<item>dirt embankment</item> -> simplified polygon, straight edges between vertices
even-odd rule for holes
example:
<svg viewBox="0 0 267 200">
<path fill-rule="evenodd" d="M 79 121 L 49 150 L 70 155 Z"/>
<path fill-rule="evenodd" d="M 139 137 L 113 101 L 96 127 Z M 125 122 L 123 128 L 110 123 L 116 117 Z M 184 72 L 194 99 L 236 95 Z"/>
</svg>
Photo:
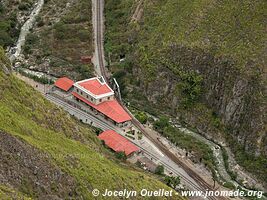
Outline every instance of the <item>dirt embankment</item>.
<svg viewBox="0 0 267 200">
<path fill-rule="evenodd" d="M 49 155 L 41 152 L 33 147 L 20 140 L 19 139 L 8 134 L 0 131 L 0 184 L 6 185 L 15 189 L 23 193 L 30 194 L 35 197 L 39 199 L 64 199 L 74 197 L 76 196 L 76 192 L 75 192 L 77 184 L 75 182 L 74 178 L 70 176 L 64 172 L 58 167 L 51 163 L 49 159 Z"/>
</svg>

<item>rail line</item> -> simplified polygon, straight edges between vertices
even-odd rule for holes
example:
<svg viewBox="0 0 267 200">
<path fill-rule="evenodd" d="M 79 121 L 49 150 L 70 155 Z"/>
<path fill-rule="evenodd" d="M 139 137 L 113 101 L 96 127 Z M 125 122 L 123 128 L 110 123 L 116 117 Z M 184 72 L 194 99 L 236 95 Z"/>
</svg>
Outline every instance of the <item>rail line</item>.
<svg viewBox="0 0 267 200">
<path fill-rule="evenodd" d="M 175 163 L 181 167 L 195 182 L 199 184 L 200 187 L 197 186 L 199 190 L 203 191 L 204 192 L 207 190 L 214 190 L 214 188 L 195 172 L 187 165 L 184 163 L 171 152 L 162 144 L 156 139 L 152 137 L 134 117 L 124 105 L 120 101 L 118 102 L 122 105 L 126 112 L 132 116 L 132 123 L 160 150 Z M 103 33 L 102 34 L 101 7 L 101 0 L 96 0 L 96 21 L 97 23 L 96 28 L 97 34 L 96 38 L 97 46 L 97 50 L 99 62 L 100 71 L 106 82 L 109 83 L 109 80 L 105 69 L 103 53 L 103 43 L 102 39 Z M 182 176 L 186 182 L 187 182 L 191 185 L 196 186 L 195 184 L 188 179 L 186 177 Z M 223 200 L 227 198 L 222 197 L 210 197 L 210 199 L 221 199 Z M 174 169 L 177 173 L 177 170 L 176 170 L 169 166 L 166 166 L 174 171 Z"/>
<path fill-rule="evenodd" d="M 96 0 L 96 15 L 97 19 L 96 20 L 97 24 L 96 29 L 97 33 L 96 37 L 97 47 L 98 47 L 97 49 L 99 65 L 100 70 L 101 74 L 104 78 L 107 83 L 109 83 L 109 82 L 105 68 L 103 54 L 104 56 L 103 49 L 102 37 L 103 35 L 102 31 L 101 14 L 101 0 Z"/>
<path fill-rule="evenodd" d="M 195 190 L 203 191 L 203 189 L 191 180 L 189 179 L 176 169 L 174 168 L 166 162 L 163 161 L 158 159 L 157 155 L 155 155 L 144 148 L 140 145 L 138 143 L 134 142 L 136 146 L 137 146 L 141 149 L 143 153 L 156 160 L 159 160 L 160 163 L 164 165 L 166 169 L 181 177 L 183 182 L 189 185 Z M 81 116 L 88 119 L 93 120 L 91 117 L 91 114 L 90 114 L 85 111 L 79 110 L 81 109 L 74 106 L 74 105 L 65 100 L 55 96 L 51 94 L 47 94 L 45 95 L 47 99 L 62 107 L 68 111 L 72 111 L 72 113 L 76 113 Z M 94 115 L 95 126 L 102 128 L 104 130 L 109 130 L 111 129 L 117 131 L 114 127 L 97 117 L 95 116 Z M 206 197 L 211 200 L 215 200 L 215 198 L 213 197 Z"/>
</svg>

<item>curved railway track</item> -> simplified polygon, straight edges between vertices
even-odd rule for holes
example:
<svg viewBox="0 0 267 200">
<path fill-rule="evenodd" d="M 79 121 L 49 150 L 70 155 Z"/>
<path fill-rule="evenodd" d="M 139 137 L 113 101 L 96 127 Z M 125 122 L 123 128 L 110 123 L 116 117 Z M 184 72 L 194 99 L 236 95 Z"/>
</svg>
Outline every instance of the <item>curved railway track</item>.
<svg viewBox="0 0 267 200">
<path fill-rule="evenodd" d="M 183 162 L 176 156 L 171 152 L 159 141 L 150 135 L 143 127 L 134 117 L 123 104 L 119 100 L 119 102 L 125 110 L 127 113 L 131 115 L 133 119 L 132 122 L 150 141 L 161 151 L 174 162 L 182 168 L 199 186 L 197 186 L 190 180 L 183 176 L 184 180 L 189 184 L 194 186 L 196 188 L 205 193 L 208 189 L 210 191 L 215 189 L 210 185 L 204 179 Z M 103 43 L 102 20 L 102 9 L 101 0 L 96 0 L 96 33 L 97 31 L 96 40 L 97 45 L 98 61 L 99 65 L 101 74 L 107 83 L 109 83 L 109 78 L 106 71 L 104 61 Z M 223 200 L 227 198 L 223 197 L 207 197 L 210 199 L 219 199 Z M 178 172 L 177 171 L 177 170 L 172 168 L 171 166 L 167 166 L 170 170 Z M 150 152 L 144 151 L 148 154 Z"/>
</svg>

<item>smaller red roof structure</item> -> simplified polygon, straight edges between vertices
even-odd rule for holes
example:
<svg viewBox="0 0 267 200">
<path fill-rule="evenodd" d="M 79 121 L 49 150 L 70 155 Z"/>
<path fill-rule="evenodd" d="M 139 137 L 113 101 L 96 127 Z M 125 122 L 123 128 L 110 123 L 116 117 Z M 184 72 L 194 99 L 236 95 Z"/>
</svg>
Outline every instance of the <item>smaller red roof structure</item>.
<svg viewBox="0 0 267 200">
<path fill-rule="evenodd" d="M 78 86 L 79 85 L 88 91 L 94 94 L 95 95 L 100 95 L 105 94 L 111 92 L 113 92 L 106 83 L 101 83 L 99 79 L 97 78 L 91 78 L 93 79 L 89 79 L 84 81 L 78 82 Z"/>
<path fill-rule="evenodd" d="M 81 59 L 82 62 L 86 64 L 87 63 L 91 63 L 91 61 L 92 57 L 90 56 L 82 56 Z"/>
<path fill-rule="evenodd" d="M 54 85 L 59 88 L 65 91 L 67 91 L 71 88 L 74 83 L 74 81 L 66 77 L 62 77 L 62 78 L 57 79 Z"/>
<path fill-rule="evenodd" d="M 113 120 L 118 123 L 120 123 L 131 120 L 132 119 L 130 116 L 122 107 L 117 101 L 117 100 L 106 101 L 101 103 L 97 105 L 94 104 L 89 101 L 75 92 L 72 92 L 73 96 L 74 96 L 90 106 L 94 108 L 105 115 Z"/>
<path fill-rule="evenodd" d="M 98 138 L 104 141 L 107 146 L 116 152 L 125 152 L 126 156 L 127 156 L 139 150 L 140 149 L 128 140 L 119 134 L 112 130 L 106 130 L 99 135 Z"/>
</svg>

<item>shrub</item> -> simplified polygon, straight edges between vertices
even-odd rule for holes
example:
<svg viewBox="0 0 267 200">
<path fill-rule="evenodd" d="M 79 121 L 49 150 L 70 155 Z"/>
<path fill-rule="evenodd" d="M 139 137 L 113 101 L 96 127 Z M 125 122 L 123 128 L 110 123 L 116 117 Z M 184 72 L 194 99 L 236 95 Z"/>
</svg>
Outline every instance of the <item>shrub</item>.
<svg viewBox="0 0 267 200">
<path fill-rule="evenodd" d="M 45 24 L 42 18 L 43 17 L 37 16 L 36 21 L 38 27 L 40 27 L 44 25 Z"/>
<path fill-rule="evenodd" d="M 135 137 L 131 135 L 127 134 L 126 133 L 126 137 L 130 138 L 134 140 L 135 140 Z"/>
<path fill-rule="evenodd" d="M 7 32 L 0 30 L 0 46 L 6 47 L 7 46 L 11 45 L 13 41 L 9 34 Z"/>
<path fill-rule="evenodd" d="M 20 3 L 18 7 L 19 10 L 28 10 L 29 8 L 29 4 L 25 3 Z"/>
<path fill-rule="evenodd" d="M 4 7 L 2 2 L 0 2 L 0 14 L 2 14 L 4 12 L 5 8 L 6 7 Z"/>
<path fill-rule="evenodd" d="M 233 190 L 236 189 L 235 185 L 231 182 L 226 182 L 222 185 L 225 187 Z"/>
<path fill-rule="evenodd" d="M 145 114 L 147 113 L 142 112 L 138 112 L 135 116 L 138 121 L 143 124 L 144 124 L 147 122 L 148 118 L 149 117 Z"/>
<path fill-rule="evenodd" d="M 164 166 L 162 165 L 158 165 L 155 170 L 155 174 L 162 175 L 164 174 Z"/>
<path fill-rule="evenodd" d="M 164 128 L 169 126 L 169 119 L 166 117 L 161 117 L 159 120 L 155 121 L 153 125 L 154 129 L 160 131 L 158 132 L 163 132 L 163 130 Z"/>
<path fill-rule="evenodd" d="M 65 22 L 59 22 L 54 25 L 55 33 L 55 38 L 60 40 L 65 39 L 66 39 L 67 35 L 66 33 L 68 30 L 67 26 L 63 23 Z"/>
<path fill-rule="evenodd" d="M 170 187 L 174 189 L 176 189 L 176 188 L 180 183 L 180 177 L 179 176 L 175 177 L 171 176 L 165 176 L 164 182 Z"/>
<path fill-rule="evenodd" d="M 126 160 L 127 158 L 126 154 L 124 153 L 126 152 L 116 152 L 115 154 L 116 158 L 122 160 Z"/>
<path fill-rule="evenodd" d="M 198 100 L 201 94 L 202 90 L 202 84 L 203 80 L 202 76 L 194 72 L 188 72 L 186 73 L 181 73 L 180 75 L 181 81 L 178 85 L 178 87 L 180 90 L 182 97 L 182 104 L 185 108 L 186 107 L 190 106 Z"/>
</svg>

